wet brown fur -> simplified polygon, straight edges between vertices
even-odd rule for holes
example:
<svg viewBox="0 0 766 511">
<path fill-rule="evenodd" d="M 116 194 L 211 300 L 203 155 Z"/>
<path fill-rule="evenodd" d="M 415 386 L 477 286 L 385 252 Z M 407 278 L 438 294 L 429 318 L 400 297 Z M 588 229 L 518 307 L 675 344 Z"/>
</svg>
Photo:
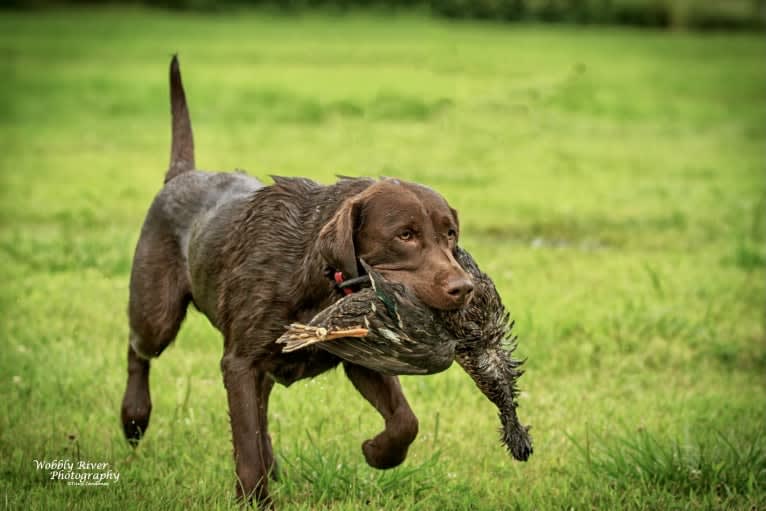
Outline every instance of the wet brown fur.
<svg viewBox="0 0 766 511">
<path fill-rule="evenodd" d="M 469 299 L 473 284 L 454 258 L 458 227 L 456 213 L 439 194 L 424 186 L 391 179 L 342 179 L 328 187 L 306 179 L 276 178 L 270 187 L 243 173 L 214 173 L 195 170 L 192 130 L 176 57 L 171 61 L 170 78 L 173 135 L 170 164 L 163 187 L 149 209 L 136 248 L 130 279 L 128 377 L 121 413 L 125 436 L 136 444 L 148 427 L 151 408 L 149 385 L 150 358 L 159 356 L 176 337 L 190 302 L 224 335 L 224 351 L 221 367 L 229 405 L 239 497 L 269 505 L 268 478 L 276 466 L 267 424 L 269 394 L 275 382 L 287 385 L 300 379 L 315 376 L 341 363 L 341 359 L 315 347 L 284 355 L 275 341 L 292 321 L 306 321 L 341 296 L 326 275 L 328 268 L 343 271 L 348 278 L 358 274 L 360 257 L 389 279 L 410 287 L 423 302 L 442 310 L 458 308 Z M 384 416 L 385 430 L 363 444 L 364 457 L 372 467 L 389 468 L 402 463 L 419 425 L 403 394 L 397 378 L 345 363 L 344 370 L 355 387 Z"/>
</svg>

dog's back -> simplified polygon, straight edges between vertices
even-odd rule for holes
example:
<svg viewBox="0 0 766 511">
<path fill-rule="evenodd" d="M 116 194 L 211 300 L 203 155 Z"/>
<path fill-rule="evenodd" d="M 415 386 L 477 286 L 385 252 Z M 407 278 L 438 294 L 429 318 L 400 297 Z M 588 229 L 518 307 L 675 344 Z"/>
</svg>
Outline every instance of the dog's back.
<svg viewBox="0 0 766 511">
<path fill-rule="evenodd" d="M 207 287 L 211 285 L 201 263 L 218 260 L 221 255 L 216 253 L 224 244 L 214 236 L 222 236 L 227 230 L 213 227 L 212 224 L 226 224 L 238 216 L 242 208 L 246 207 L 248 198 L 264 185 L 255 178 L 241 173 L 221 173 L 198 171 L 185 172 L 171 179 L 156 196 L 145 219 L 141 237 L 151 239 L 165 239 L 168 244 L 177 245 L 177 252 L 190 284 L 195 283 Z M 210 318 L 215 326 L 214 307 L 208 307 L 192 289 L 195 305 Z"/>
</svg>

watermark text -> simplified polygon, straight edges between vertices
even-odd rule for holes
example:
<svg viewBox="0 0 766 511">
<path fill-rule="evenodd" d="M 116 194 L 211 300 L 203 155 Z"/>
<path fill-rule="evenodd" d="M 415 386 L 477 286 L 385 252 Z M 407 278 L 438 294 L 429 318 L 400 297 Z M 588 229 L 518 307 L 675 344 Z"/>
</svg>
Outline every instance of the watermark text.
<svg viewBox="0 0 766 511">
<path fill-rule="evenodd" d="M 59 481 L 64 481 L 71 486 L 108 486 L 109 484 L 118 482 L 120 478 L 120 473 L 112 469 L 109 462 L 94 462 L 82 460 L 73 461 L 69 459 L 41 460 L 33 460 L 36 470 L 46 472 L 50 480 Z"/>
</svg>

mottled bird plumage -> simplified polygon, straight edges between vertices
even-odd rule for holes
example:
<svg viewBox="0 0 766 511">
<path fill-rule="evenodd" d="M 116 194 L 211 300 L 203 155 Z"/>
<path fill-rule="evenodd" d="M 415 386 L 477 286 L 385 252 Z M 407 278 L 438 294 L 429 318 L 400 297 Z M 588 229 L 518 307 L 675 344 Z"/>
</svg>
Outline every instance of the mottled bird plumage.
<svg viewBox="0 0 766 511">
<path fill-rule="evenodd" d="M 468 252 L 458 248 L 457 261 L 471 276 L 474 283 L 474 296 L 467 306 L 457 311 L 439 313 L 440 318 L 451 332 L 460 339 L 456 347 L 456 358 L 459 364 L 471 377 L 477 386 L 498 409 L 502 426 L 501 435 L 504 444 L 516 459 L 525 460 L 532 454 L 533 450 L 529 429 L 519 422 L 516 411 L 519 392 L 516 381 L 524 372 L 521 368 L 523 361 L 513 358 L 512 354 L 517 345 L 517 337 L 512 334 L 513 322 L 503 304 L 495 285 L 488 275 L 481 271 Z"/>
<path fill-rule="evenodd" d="M 404 286 L 388 281 L 363 263 L 373 286 L 345 297 L 316 315 L 308 325 L 293 324 L 277 342 L 285 344 L 284 351 L 292 351 L 313 344 L 342 358 L 385 374 L 429 374 L 445 370 L 455 358 L 486 397 L 497 406 L 502 426 L 501 439 L 515 459 L 526 460 L 534 452 L 527 427 L 520 424 L 516 412 L 519 391 L 515 382 L 524 373 L 520 368 L 523 362 L 511 357 L 516 345 L 516 337 L 512 335 L 513 324 L 492 280 L 482 272 L 468 252 L 458 247 L 456 254 L 457 262 L 471 275 L 474 285 L 473 297 L 466 306 L 456 311 L 436 311 L 426 306 Z"/>
<path fill-rule="evenodd" d="M 307 325 L 295 323 L 276 342 L 284 344 L 283 351 L 289 352 L 314 344 L 344 359 L 385 374 L 430 374 L 442 371 L 449 367 L 453 361 L 457 339 L 452 338 L 442 322 L 437 319 L 434 311 L 420 302 L 411 291 L 402 285 L 388 281 L 362 262 L 373 286 L 347 296 L 318 313 Z"/>
</svg>

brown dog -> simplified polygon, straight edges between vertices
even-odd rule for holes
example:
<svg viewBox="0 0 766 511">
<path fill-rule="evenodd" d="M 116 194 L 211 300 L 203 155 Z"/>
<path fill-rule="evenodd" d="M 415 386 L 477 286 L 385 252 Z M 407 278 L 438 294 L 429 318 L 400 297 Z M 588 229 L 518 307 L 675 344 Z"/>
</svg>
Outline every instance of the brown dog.
<svg viewBox="0 0 766 511">
<path fill-rule="evenodd" d="M 229 403 L 239 497 L 269 504 L 268 477 L 275 465 L 267 423 L 267 404 L 274 381 L 288 386 L 298 379 L 315 376 L 338 365 L 342 360 L 317 348 L 283 355 L 275 341 L 292 321 L 306 321 L 343 295 L 328 275 L 339 271 L 348 278 L 360 275 L 360 257 L 390 280 L 408 285 L 424 303 L 438 309 L 454 309 L 464 305 L 472 293 L 472 281 L 453 258 L 458 236 L 458 215 L 439 194 L 424 186 L 393 180 L 345 179 L 325 187 L 306 179 L 276 178 L 270 187 L 243 173 L 209 173 L 195 170 L 191 125 L 176 57 L 170 67 L 172 122 L 171 160 L 164 187 L 151 204 L 136 248 L 130 281 L 128 377 L 121 413 L 125 436 L 135 444 L 147 429 L 151 407 L 148 379 L 151 357 L 157 357 L 174 340 L 191 301 L 225 337 L 221 367 Z M 375 468 L 388 468 L 402 463 L 419 425 L 402 392 L 398 379 L 344 362 L 345 372 L 356 388 L 385 418 L 385 430 L 363 444 L 364 459 Z"/>
</svg>

